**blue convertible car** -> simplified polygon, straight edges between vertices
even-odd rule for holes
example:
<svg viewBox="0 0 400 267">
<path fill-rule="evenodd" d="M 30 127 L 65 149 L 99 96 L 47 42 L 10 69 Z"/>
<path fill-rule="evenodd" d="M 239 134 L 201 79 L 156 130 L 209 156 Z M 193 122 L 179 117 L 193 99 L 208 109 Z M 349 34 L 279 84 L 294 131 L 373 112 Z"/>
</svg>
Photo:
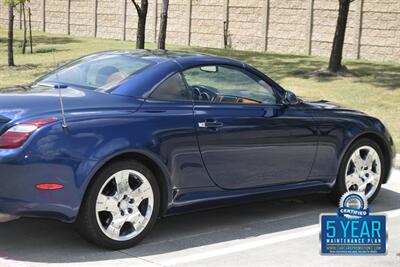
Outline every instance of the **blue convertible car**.
<svg viewBox="0 0 400 267">
<path fill-rule="evenodd" d="M 306 193 L 328 193 L 335 201 L 348 190 L 364 191 L 370 201 L 376 197 L 382 184 L 388 181 L 394 153 L 393 140 L 382 122 L 361 112 L 340 107 L 327 101 L 311 102 L 303 101 L 251 66 L 234 60 L 186 52 L 136 50 L 138 51 L 110 51 L 92 54 L 74 60 L 45 75 L 28 87 L 3 89 L 0 98 L 0 218 L 4 221 L 22 216 L 53 218 L 68 222 L 74 222 L 82 235 L 96 244 L 113 249 L 130 247 L 140 241 L 150 230 L 158 218 L 162 216 L 246 201 Z"/>
</svg>

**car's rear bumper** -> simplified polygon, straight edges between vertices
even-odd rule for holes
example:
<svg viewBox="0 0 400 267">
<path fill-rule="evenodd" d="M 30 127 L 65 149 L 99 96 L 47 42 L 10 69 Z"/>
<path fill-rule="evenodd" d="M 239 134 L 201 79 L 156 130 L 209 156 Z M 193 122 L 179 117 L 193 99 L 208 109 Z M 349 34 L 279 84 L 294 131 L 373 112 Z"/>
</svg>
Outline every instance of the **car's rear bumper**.
<svg viewBox="0 0 400 267">
<path fill-rule="evenodd" d="M 39 217 L 55 219 L 68 222 L 73 221 L 76 217 L 79 211 L 80 204 L 84 190 L 84 185 L 77 175 L 79 165 L 67 159 L 55 159 L 51 161 L 48 160 L 36 159 L 32 156 L 20 157 L 7 157 L 6 151 L 0 151 L 0 214 L 5 214 L 16 217 Z M 63 188 L 58 190 L 40 190 L 36 186 L 43 183 L 54 183 L 63 185 Z M 82 172 L 82 177 L 86 177 L 86 173 Z"/>
<path fill-rule="evenodd" d="M 26 199 L 22 200 L 3 198 L 0 195 L 0 223 L 3 214 L 5 218 L 8 217 L 12 218 L 27 217 L 36 217 L 54 219 L 66 222 L 70 222 L 74 220 L 76 216 L 77 211 L 66 205 L 60 203 L 50 202 L 46 202 L 46 199 L 43 199 L 43 202 L 39 202 L 35 199 Z"/>
</svg>

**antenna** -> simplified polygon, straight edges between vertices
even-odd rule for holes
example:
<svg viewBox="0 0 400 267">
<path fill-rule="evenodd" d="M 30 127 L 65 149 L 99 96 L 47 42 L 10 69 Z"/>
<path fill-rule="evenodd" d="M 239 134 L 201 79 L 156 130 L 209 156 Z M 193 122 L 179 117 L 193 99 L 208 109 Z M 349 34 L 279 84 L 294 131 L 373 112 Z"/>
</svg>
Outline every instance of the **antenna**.
<svg viewBox="0 0 400 267">
<path fill-rule="evenodd" d="M 60 104 L 62 121 L 62 127 L 63 129 L 67 129 L 68 127 L 65 114 L 64 104 L 62 94 L 62 89 L 66 89 L 68 86 L 64 84 L 61 84 L 59 81 L 58 71 L 55 72 L 57 84 L 55 84 L 53 88 L 58 89 L 59 100 Z M 53 45 L 52 53 L 53 59 L 53 63 L 55 68 L 57 68 L 57 65 L 55 59 L 55 49 L 53 41 L 53 38 L 51 38 L 51 41 Z"/>
<path fill-rule="evenodd" d="M 63 128 L 67 128 L 68 127 L 67 125 L 65 113 L 63 99 L 61 90 L 67 88 L 67 85 L 61 84 L 57 84 L 53 87 L 56 89 L 58 89 L 59 94 L 59 98 L 61 110 L 62 122 L 62 126 Z M 58 76 L 56 73 L 57 80 L 58 82 Z"/>
</svg>

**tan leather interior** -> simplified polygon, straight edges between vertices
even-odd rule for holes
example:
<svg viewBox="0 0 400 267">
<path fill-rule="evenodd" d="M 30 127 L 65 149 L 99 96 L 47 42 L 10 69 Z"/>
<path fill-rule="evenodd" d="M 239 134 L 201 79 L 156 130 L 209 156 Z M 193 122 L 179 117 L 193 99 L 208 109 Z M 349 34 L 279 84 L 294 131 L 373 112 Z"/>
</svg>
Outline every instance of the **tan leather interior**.
<svg viewBox="0 0 400 267">
<path fill-rule="evenodd" d="M 121 81 L 127 77 L 128 77 L 128 74 L 124 73 L 126 72 L 118 71 L 120 72 L 116 72 L 110 75 L 107 79 L 107 84 L 113 83 L 117 83 Z"/>
<path fill-rule="evenodd" d="M 240 103 L 249 103 L 253 104 L 255 103 L 259 103 L 258 101 L 250 99 L 243 98 L 239 98 L 237 102 Z"/>
</svg>

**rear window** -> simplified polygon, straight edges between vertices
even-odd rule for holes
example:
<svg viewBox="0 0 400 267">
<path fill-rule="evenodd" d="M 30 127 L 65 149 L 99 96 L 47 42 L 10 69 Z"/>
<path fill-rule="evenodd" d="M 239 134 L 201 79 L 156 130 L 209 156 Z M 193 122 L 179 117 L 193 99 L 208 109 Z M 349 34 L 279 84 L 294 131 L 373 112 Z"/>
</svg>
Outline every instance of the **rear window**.
<svg viewBox="0 0 400 267">
<path fill-rule="evenodd" d="M 152 64 L 152 62 L 144 59 L 128 55 L 114 54 L 103 54 L 101 55 L 92 55 L 71 62 L 66 64 L 52 72 L 44 76 L 36 81 L 37 84 L 50 84 L 59 83 L 99 90 L 106 91 L 115 87 L 122 83 L 127 78 L 142 70 Z"/>
</svg>

